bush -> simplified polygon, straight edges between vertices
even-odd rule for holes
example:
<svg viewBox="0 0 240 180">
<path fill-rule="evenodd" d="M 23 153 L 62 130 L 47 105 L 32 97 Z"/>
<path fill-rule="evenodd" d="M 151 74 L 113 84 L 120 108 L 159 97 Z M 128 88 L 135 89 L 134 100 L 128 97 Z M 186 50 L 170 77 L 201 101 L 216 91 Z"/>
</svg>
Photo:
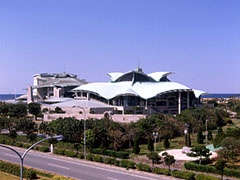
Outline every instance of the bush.
<svg viewBox="0 0 240 180">
<path fill-rule="evenodd" d="M 197 171 L 210 173 L 221 174 L 221 172 L 216 170 L 217 169 L 213 166 L 202 165 L 196 164 L 192 162 L 186 162 L 185 164 L 184 162 L 184 167 L 188 170 L 192 170 Z M 232 169 L 225 168 L 224 171 L 224 175 L 229 176 L 236 177 L 240 177 L 240 171 Z"/>
<path fill-rule="evenodd" d="M 213 173 L 218 174 L 218 171 L 214 168 L 216 167 L 204 165 L 200 165 L 192 162 L 185 162 L 184 165 L 185 169 L 190 170 L 204 172 Z"/>
<path fill-rule="evenodd" d="M 37 175 L 35 171 L 32 169 L 27 169 L 27 171 L 25 171 L 25 178 L 30 180 L 35 179 L 37 179 Z"/>
<path fill-rule="evenodd" d="M 44 152 L 50 152 L 50 151 L 49 147 L 44 146 L 40 146 L 42 147 L 39 147 L 39 151 Z"/>
<path fill-rule="evenodd" d="M 76 157 L 77 155 L 77 153 L 73 151 L 72 151 L 68 150 L 70 151 L 65 151 L 64 154 L 65 156 L 72 157 Z"/>
<path fill-rule="evenodd" d="M 15 145 L 18 147 L 23 147 L 23 144 L 21 143 L 16 143 Z"/>
<path fill-rule="evenodd" d="M 168 169 L 166 168 L 160 168 L 157 167 L 153 168 L 152 172 L 157 174 L 161 174 L 169 176 L 170 174 Z"/>
<path fill-rule="evenodd" d="M 114 165 L 119 167 L 120 165 L 120 161 L 119 160 L 115 160 Z"/>
<path fill-rule="evenodd" d="M 64 155 L 65 155 L 65 150 L 63 149 L 54 149 L 53 153 L 55 154 Z"/>
<path fill-rule="evenodd" d="M 93 161 L 98 162 L 103 162 L 103 160 L 102 156 L 96 155 L 94 156 L 93 157 Z"/>
<path fill-rule="evenodd" d="M 92 154 L 87 154 L 86 159 L 90 161 L 94 161 L 93 160 L 94 155 Z"/>
<path fill-rule="evenodd" d="M 210 176 L 202 174 L 197 174 L 195 177 L 196 180 L 220 180 L 220 178 Z"/>
<path fill-rule="evenodd" d="M 174 177 L 179 178 L 185 179 L 188 180 L 195 180 L 195 176 L 196 174 L 191 172 L 181 171 L 172 171 L 171 175 Z"/>
<path fill-rule="evenodd" d="M 22 147 L 26 149 L 27 149 L 32 145 L 27 144 L 23 144 Z"/>
<path fill-rule="evenodd" d="M 169 141 L 167 137 L 165 137 L 164 140 L 164 148 L 169 148 L 170 146 L 170 145 Z"/>
<path fill-rule="evenodd" d="M 123 159 L 123 160 L 120 161 L 120 166 L 128 169 L 128 168 L 135 169 L 135 167 L 136 163 L 134 162 Z"/>
<path fill-rule="evenodd" d="M 97 154 L 101 154 L 109 156 L 116 157 L 124 159 L 128 159 L 129 157 L 129 153 L 127 152 L 118 151 L 110 150 L 102 150 L 98 148 L 94 148 L 96 149 L 92 149 L 92 153 Z"/>
<path fill-rule="evenodd" d="M 140 163 L 138 164 L 136 164 L 136 168 L 141 171 L 151 172 L 152 171 L 150 166 L 146 164 Z"/>
<path fill-rule="evenodd" d="M 84 154 L 83 153 L 79 153 L 77 157 L 80 159 L 84 159 Z"/>
<path fill-rule="evenodd" d="M 239 178 L 240 176 L 240 171 L 238 170 L 225 168 L 224 171 L 224 175 L 228 176 L 237 177 Z"/>
<path fill-rule="evenodd" d="M 105 164 L 109 164 L 114 165 L 116 160 L 117 159 L 111 158 L 105 158 L 104 161 Z"/>
<path fill-rule="evenodd" d="M 7 173 L 12 174 L 16 176 L 20 176 L 20 166 L 15 164 L 3 161 L 0 161 L 0 171 L 2 171 Z M 36 173 L 33 169 L 29 169 L 23 168 L 23 177 L 27 179 L 36 179 L 37 177 Z"/>
</svg>

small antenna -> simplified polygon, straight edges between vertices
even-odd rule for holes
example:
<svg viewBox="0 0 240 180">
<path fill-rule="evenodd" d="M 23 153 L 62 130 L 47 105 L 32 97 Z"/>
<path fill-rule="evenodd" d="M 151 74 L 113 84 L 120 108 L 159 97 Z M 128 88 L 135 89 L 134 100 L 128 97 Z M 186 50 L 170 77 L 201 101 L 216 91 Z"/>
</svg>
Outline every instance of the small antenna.
<svg viewBox="0 0 240 180">
<path fill-rule="evenodd" d="M 64 75 L 66 71 L 65 70 L 66 68 L 64 66 Z"/>
<path fill-rule="evenodd" d="M 140 61 L 138 57 L 138 70 L 140 67 Z"/>
</svg>

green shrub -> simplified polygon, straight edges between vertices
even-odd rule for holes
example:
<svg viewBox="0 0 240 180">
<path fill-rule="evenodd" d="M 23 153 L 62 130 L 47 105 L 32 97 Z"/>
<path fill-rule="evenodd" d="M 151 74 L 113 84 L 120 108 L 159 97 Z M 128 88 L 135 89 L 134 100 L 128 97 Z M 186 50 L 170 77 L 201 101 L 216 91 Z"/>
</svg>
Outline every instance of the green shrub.
<svg viewBox="0 0 240 180">
<path fill-rule="evenodd" d="M 64 154 L 65 156 L 72 157 L 76 157 L 77 155 L 77 153 L 73 151 L 67 150 L 69 151 L 65 151 Z"/>
<path fill-rule="evenodd" d="M 84 159 L 84 154 L 83 153 L 79 153 L 77 157 L 80 159 Z"/>
<path fill-rule="evenodd" d="M 119 158 L 124 159 L 128 159 L 129 157 L 129 152 L 116 151 L 112 150 L 102 150 L 98 148 L 94 148 L 96 149 L 92 149 L 92 153 L 95 154 L 101 154 L 105 155 Z"/>
<path fill-rule="evenodd" d="M 105 164 L 109 164 L 114 165 L 116 160 L 117 159 L 111 158 L 105 158 L 104 161 Z"/>
<path fill-rule="evenodd" d="M 6 142 L 6 140 L 4 139 L 0 139 L 0 144 L 5 144 Z"/>
<path fill-rule="evenodd" d="M 181 171 L 172 171 L 171 174 L 173 177 L 180 178 L 188 180 L 195 180 L 195 176 L 196 174 L 191 172 Z"/>
<path fill-rule="evenodd" d="M 86 159 L 90 161 L 94 161 L 93 160 L 94 155 L 92 154 L 87 154 Z"/>
<path fill-rule="evenodd" d="M 114 163 L 114 165 L 119 167 L 120 165 L 120 161 L 119 160 L 115 160 Z"/>
<path fill-rule="evenodd" d="M 54 149 L 53 153 L 55 154 L 64 155 L 65 155 L 65 150 L 63 149 Z"/>
<path fill-rule="evenodd" d="M 135 169 L 135 167 L 136 163 L 134 162 L 123 159 L 123 160 L 120 161 L 120 165 L 121 167 Z"/>
<path fill-rule="evenodd" d="M 49 147 L 44 146 L 40 146 L 42 147 L 39 147 L 39 151 L 44 152 L 50 152 L 50 151 Z"/>
<path fill-rule="evenodd" d="M 225 168 L 224 171 L 224 175 L 228 176 L 237 177 L 239 178 L 240 176 L 240 171 L 238 170 Z"/>
<path fill-rule="evenodd" d="M 192 162 L 185 162 L 184 165 L 185 169 L 190 170 L 204 172 L 213 173 L 218 174 L 219 172 L 214 168 L 216 167 L 204 165 L 200 165 Z"/>
<path fill-rule="evenodd" d="M 27 169 L 25 172 L 25 178 L 30 180 L 35 179 L 37 179 L 37 175 L 35 171 L 32 169 Z"/>
<path fill-rule="evenodd" d="M 93 157 L 93 161 L 98 162 L 103 162 L 103 160 L 102 156 L 96 155 L 94 156 Z"/>
<path fill-rule="evenodd" d="M 160 168 L 157 167 L 153 168 L 152 172 L 157 174 L 161 174 L 169 176 L 170 174 L 168 169 L 166 168 Z"/>
<path fill-rule="evenodd" d="M 23 146 L 22 147 L 26 149 L 27 149 L 32 145 L 27 144 L 23 144 Z"/>
<path fill-rule="evenodd" d="M 3 161 L 0 160 L 0 171 L 6 172 L 7 173 L 12 174 L 16 176 L 20 176 L 20 166 L 15 164 Z M 23 177 L 27 179 L 36 179 L 37 177 L 36 173 L 33 169 L 29 169 L 23 168 Z"/>
<path fill-rule="evenodd" d="M 220 180 L 220 178 L 210 176 L 202 174 L 197 174 L 195 177 L 196 180 Z"/>
<path fill-rule="evenodd" d="M 18 147 L 23 147 L 23 144 L 21 143 L 16 143 L 15 145 Z"/>
<path fill-rule="evenodd" d="M 210 173 L 221 174 L 221 172 L 217 171 L 215 167 L 213 166 L 201 165 L 191 162 L 185 162 L 184 165 L 185 169 L 190 170 L 192 170 L 197 171 Z M 240 171 L 238 170 L 231 169 L 225 168 L 224 171 L 224 175 L 229 176 L 236 177 L 240 177 Z"/>
<path fill-rule="evenodd" d="M 136 164 L 136 168 L 141 171 L 151 172 L 152 171 L 150 166 L 146 164 L 140 163 L 138 164 Z"/>
</svg>

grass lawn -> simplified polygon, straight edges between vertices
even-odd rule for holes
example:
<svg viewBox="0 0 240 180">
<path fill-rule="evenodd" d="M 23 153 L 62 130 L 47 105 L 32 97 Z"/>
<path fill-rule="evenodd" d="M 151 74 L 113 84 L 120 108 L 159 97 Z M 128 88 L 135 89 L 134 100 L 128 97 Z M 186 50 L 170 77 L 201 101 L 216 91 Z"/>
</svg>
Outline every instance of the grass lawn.
<svg viewBox="0 0 240 180">
<path fill-rule="evenodd" d="M 169 139 L 170 145 L 171 146 L 167 149 L 165 149 L 163 144 L 163 140 L 160 141 L 162 142 L 158 142 L 157 145 L 157 149 L 156 147 L 157 152 L 160 152 L 165 150 L 176 149 L 182 149 L 185 145 L 185 137 L 177 137 L 172 139 L 171 138 L 171 142 Z M 131 153 L 131 157 L 135 157 L 141 155 L 145 155 L 149 153 L 150 152 L 147 148 L 147 144 L 142 144 L 144 145 L 140 145 L 140 153 L 137 155 L 136 155 L 132 153 Z M 197 134 L 191 134 L 191 145 L 192 147 L 196 145 L 197 145 Z M 127 150 L 130 151 L 128 152 L 132 152 L 132 148 L 131 148 Z M 208 144 L 211 144 L 212 142 L 213 141 L 208 141 Z M 205 139 L 204 142 L 205 144 Z"/>
<path fill-rule="evenodd" d="M 12 174 L 8 174 L 0 171 L 0 179 L 3 180 L 19 180 L 19 177 L 11 175 Z"/>
</svg>

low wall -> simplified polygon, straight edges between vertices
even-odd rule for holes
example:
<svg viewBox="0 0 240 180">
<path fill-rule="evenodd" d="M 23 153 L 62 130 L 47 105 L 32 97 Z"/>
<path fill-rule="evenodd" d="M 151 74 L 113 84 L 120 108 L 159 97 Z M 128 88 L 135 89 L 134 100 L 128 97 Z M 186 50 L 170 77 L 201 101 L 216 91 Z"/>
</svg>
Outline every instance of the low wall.
<svg viewBox="0 0 240 180">
<path fill-rule="evenodd" d="M 115 115 L 111 115 L 110 117 L 113 121 L 117 122 L 126 123 L 134 122 L 138 121 L 138 120 L 146 117 L 146 115 L 130 115 L 132 114 L 125 115 L 121 115 L 117 114 Z M 58 118 L 73 117 L 80 120 L 80 119 L 84 119 L 84 114 L 74 113 L 56 114 L 44 113 L 44 121 L 49 121 L 56 120 Z M 91 114 L 87 113 L 86 115 L 86 119 L 90 118 L 99 119 L 100 119 L 104 117 L 104 114 Z"/>
</svg>

